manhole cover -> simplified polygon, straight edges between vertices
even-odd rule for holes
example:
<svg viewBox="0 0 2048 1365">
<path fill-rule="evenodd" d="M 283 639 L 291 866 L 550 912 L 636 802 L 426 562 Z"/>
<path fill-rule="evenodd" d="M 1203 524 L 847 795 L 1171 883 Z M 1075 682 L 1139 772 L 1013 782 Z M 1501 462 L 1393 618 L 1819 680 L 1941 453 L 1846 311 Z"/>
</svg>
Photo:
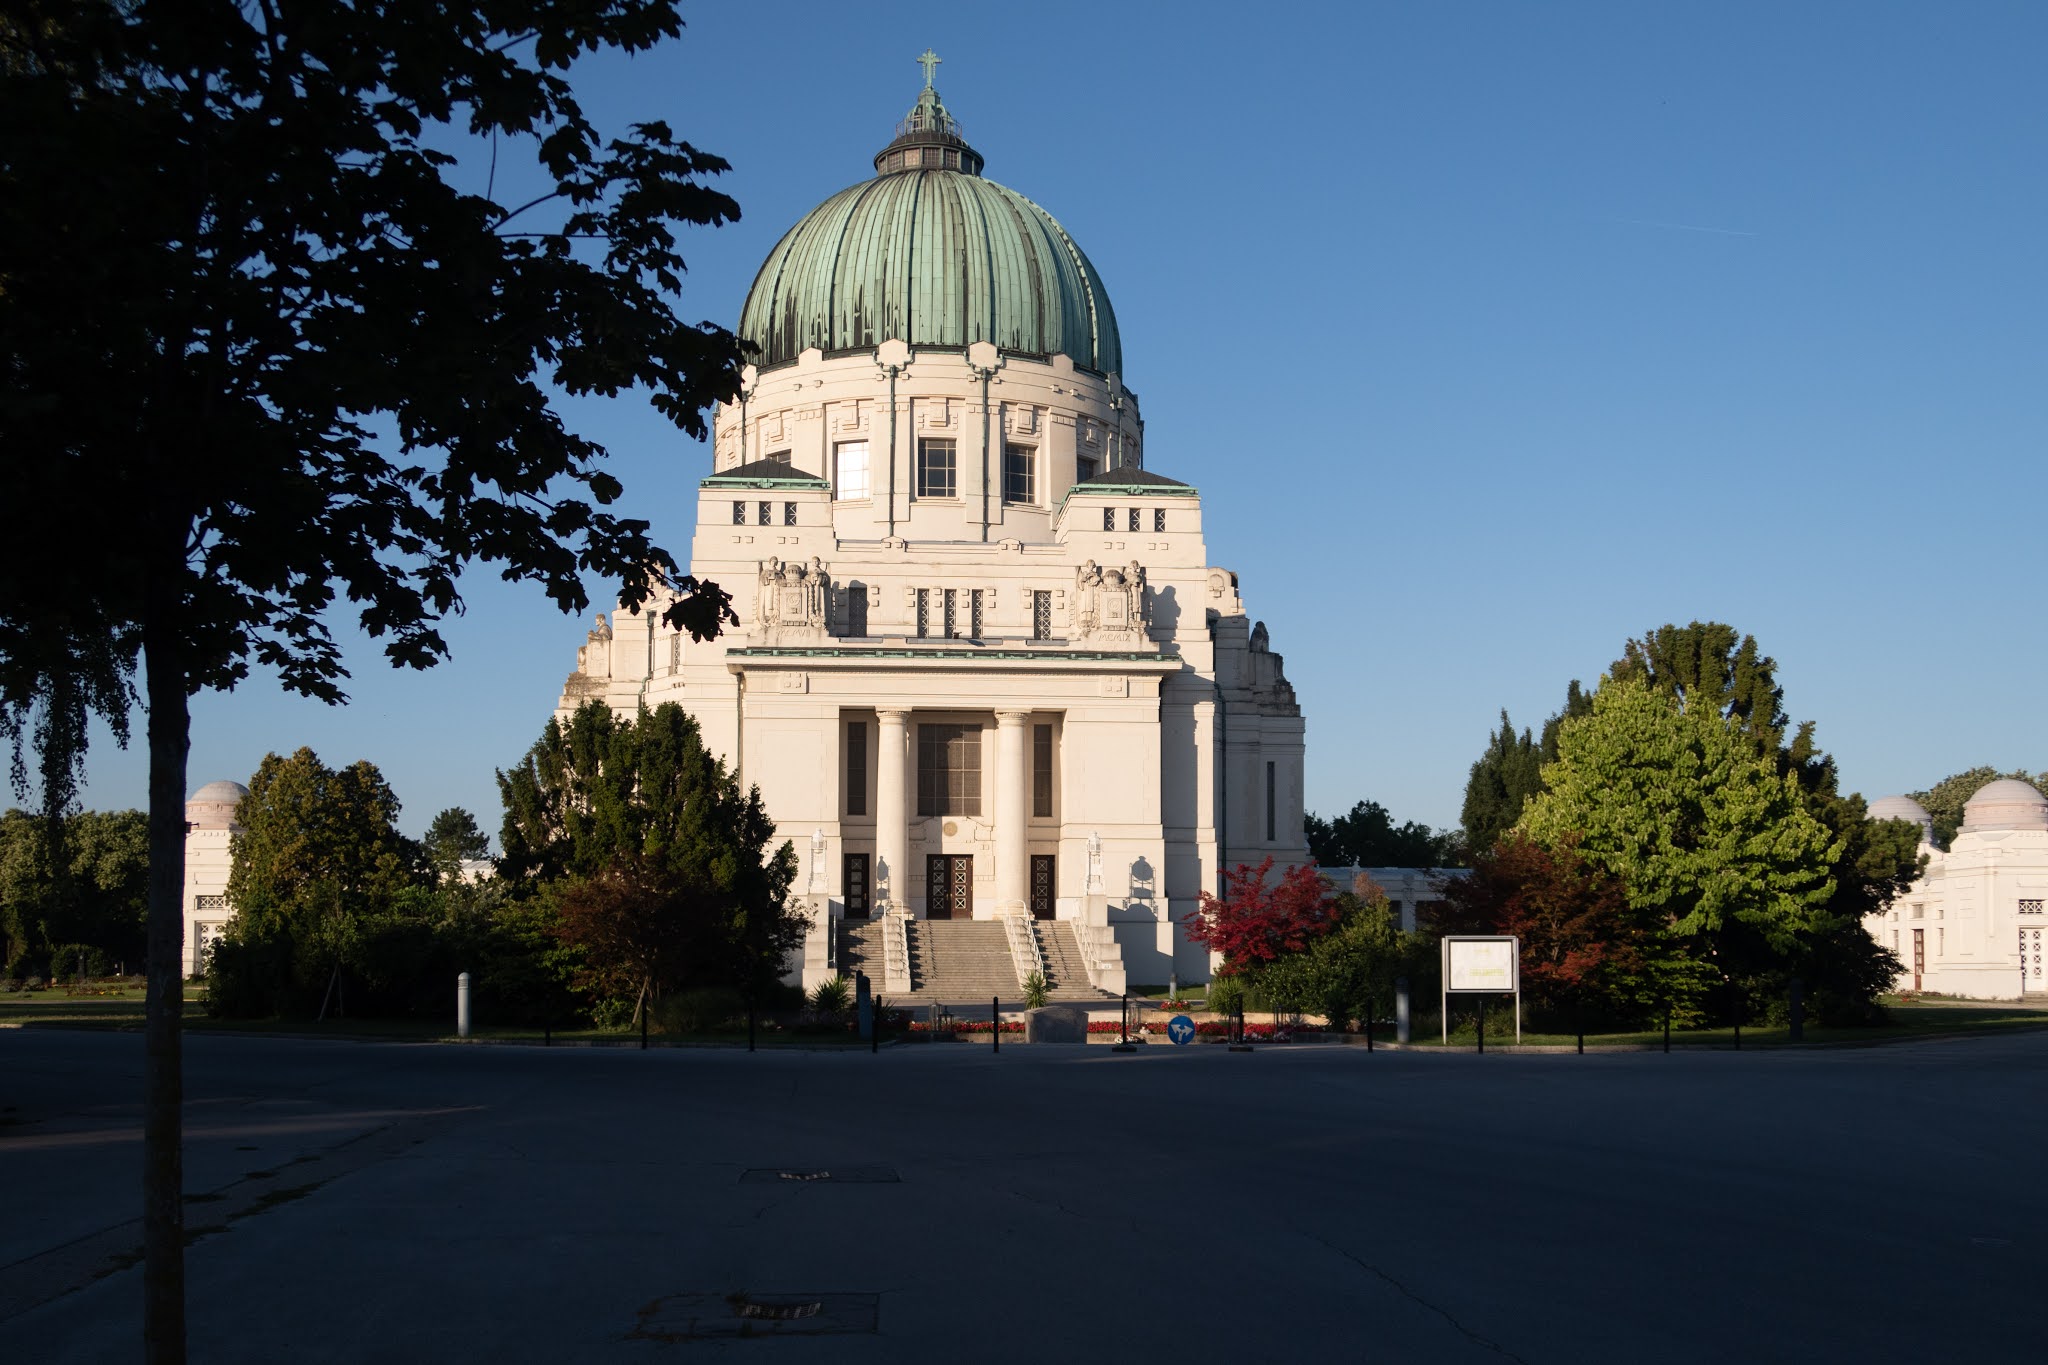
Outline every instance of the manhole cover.
<svg viewBox="0 0 2048 1365">
<path fill-rule="evenodd" d="M 878 1327 L 879 1293 L 814 1293 L 750 1294 L 683 1293 L 659 1299 L 639 1311 L 639 1322 L 629 1337 L 669 1342 L 733 1337 L 875 1333 Z"/>
<path fill-rule="evenodd" d="M 791 1184 L 818 1183 L 900 1183 L 900 1177 L 893 1167 L 871 1166 L 837 1166 L 821 1168 L 750 1168 L 742 1173 L 739 1183 Z"/>
</svg>

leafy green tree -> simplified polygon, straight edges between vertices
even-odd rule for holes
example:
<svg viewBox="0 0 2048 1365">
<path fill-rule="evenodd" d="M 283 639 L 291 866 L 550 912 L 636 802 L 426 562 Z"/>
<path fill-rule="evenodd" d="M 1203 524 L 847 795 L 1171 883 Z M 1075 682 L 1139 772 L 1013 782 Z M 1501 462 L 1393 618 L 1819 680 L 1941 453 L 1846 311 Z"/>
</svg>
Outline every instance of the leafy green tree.
<svg viewBox="0 0 2048 1365">
<path fill-rule="evenodd" d="M 560 890 L 565 940 L 592 954 L 592 986 L 613 995 L 629 985 L 635 994 L 718 984 L 763 991 L 801 938 L 804 920 L 787 902 L 797 860 L 788 841 L 770 851 L 775 830 L 756 789 L 742 793 L 733 775 L 704 747 L 696 720 L 672 702 L 633 718 L 615 716 L 604 704 L 591 701 L 574 713 L 566 725 L 552 719 L 519 766 L 497 775 L 506 811 L 500 872 L 518 886 Z"/>
<path fill-rule="evenodd" d="M 51 946 L 76 943 L 93 949 L 108 963 L 142 963 L 146 923 L 147 819 L 141 811 L 78 811 L 59 822 L 63 837 L 53 851 L 45 819 L 16 810 L 0 815 L 0 960 L 12 975 L 48 973 Z M 64 860 L 61 869 L 53 864 L 53 857 Z"/>
<path fill-rule="evenodd" d="M 338 910 L 347 917 L 388 906 L 400 892 L 423 882 L 421 850 L 396 829 L 401 803 L 376 766 L 363 759 L 339 769 L 328 768 L 311 749 L 302 747 L 289 757 L 267 754 L 250 780 L 248 793 L 237 808 L 233 863 L 225 892 L 239 922 L 260 930 L 274 926 L 300 930 Z"/>
<path fill-rule="evenodd" d="M 1554 849 L 1572 841 L 1585 860 L 1626 885 L 1631 908 L 1665 916 L 1671 933 L 1694 942 L 1693 956 L 1730 976 L 1743 975 L 1798 950 L 1803 936 L 1825 927 L 1836 888 L 1830 872 L 1844 849 L 1828 828 L 1808 812 L 1801 785 L 1711 701 L 1692 706 L 1654 689 L 1639 675 L 1602 681 L 1590 714 L 1562 725 L 1559 759 L 1546 770 L 1548 789 L 1531 801 L 1520 826 L 1534 841 Z M 1677 996 L 1686 982 L 1659 982 Z"/>
<path fill-rule="evenodd" d="M 596 0 L 578 5 L 372 6 L 305 0 L 195 7 L 161 0 L 8 0 L 0 37 L 0 448 L 8 451 L 10 499 L 38 515 L 0 540 L 0 711 L 11 739 L 36 743 L 50 812 L 82 756 L 89 712 L 125 723 L 138 656 L 145 665 L 150 751 L 150 992 L 145 1031 L 144 1344 L 157 1365 L 184 1359 L 179 1037 L 183 808 L 191 694 L 236 685 L 254 662 L 277 671 L 287 689 L 339 703 L 344 669 L 326 614 L 344 598 L 397 665 L 427 667 L 447 652 L 437 622 L 460 607 L 458 575 L 477 560 L 582 612 L 586 573 L 619 579 L 629 609 L 652 603 L 701 638 L 732 617 L 726 594 L 681 574 L 639 521 L 609 510 L 623 490 L 600 466 L 605 451 L 562 420 L 556 395 L 615 395 L 639 386 L 676 426 L 702 437 L 706 406 L 736 391 L 741 348 L 727 331 L 678 319 L 671 305 L 684 270 L 675 227 L 731 221 L 738 207 L 703 181 L 727 167 L 652 121 L 607 138 L 584 116 L 566 73 L 593 51 L 640 52 L 680 31 L 674 0 Z M 488 141 L 493 166 L 482 195 L 450 183 L 450 139 Z M 531 168 L 497 164 L 515 149 L 532 149 Z M 91 525 L 91 553 L 69 542 Z"/>
<path fill-rule="evenodd" d="M 1775 677 L 1776 661 L 1761 653 L 1753 636 L 1743 635 L 1724 623 L 1694 621 L 1683 627 L 1667 624 L 1626 642 L 1623 657 L 1612 665 L 1608 675 L 1615 679 L 1640 679 L 1651 687 L 1677 697 L 1688 710 L 1713 710 L 1759 745 L 1775 748 L 1781 743 L 1788 720 L 1782 709 L 1782 689 Z"/>
<path fill-rule="evenodd" d="M 1569 684 L 1564 708 L 1545 721 L 1539 741 L 1526 727 L 1517 735 L 1505 709 L 1501 713 L 1501 728 L 1490 740 L 1486 750 L 1470 769 L 1461 816 L 1465 847 L 1476 852 L 1488 849 L 1519 820 L 1528 799 L 1543 789 L 1542 766 L 1556 759 L 1556 735 L 1562 721 L 1589 712 L 1592 701 L 1576 679 Z"/>
<path fill-rule="evenodd" d="M 1348 813 L 1326 820 L 1312 812 L 1305 819 L 1305 830 L 1312 855 L 1321 866 L 1433 867 L 1462 865 L 1463 849 L 1455 831 L 1435 831 L 1425 824 L 1411 821 L 1395 825 L 1388 810 L 1374 800 L 1359 801 Z"/>
<path fill-rule="evenodd" d="M 2008 773 L 1988 766 L 1978 766 L 1946 777 L 1928 790 L 1909 794 L 1927 810 L 1933 821 L 1933 841 L 1938 848 L 1947 849 L 1962 826 L 1965 804 L 1985 786 L 2000 779 L 2014 779 L 2029 783 L 2048 795 L 2048 773 L 2034 775 L 2021 768 Z"/>
<path fill-rule="evenodd" d="M 485 861 L 489 856 L 489 837 L 482 831 L 473 814 L 461 807 L 450 807 L 438 813 L 430 824 L 422 842 L 424 857 L 443 885 L 460 879 L 464 861 Z"/>
<path fill-rule="evenodd" d="M 1350 1021 L 1362 1018 L 1375 1002 L 1383 1007 L 1392 1001 L 1396 979 L 1411 970 L 1417 958 L 1429 951 L 1425 934 L 1403 932 L 1383 892 L 1369 883 L 1362 890 L 1342 892 L 1333 903 L 1335 925 L 1300 949 L 1243 972 L 1245 981 L 1276 1010 L 1323 1014 L 1332 1029 L 1344 1029 Z"/>
</svg>

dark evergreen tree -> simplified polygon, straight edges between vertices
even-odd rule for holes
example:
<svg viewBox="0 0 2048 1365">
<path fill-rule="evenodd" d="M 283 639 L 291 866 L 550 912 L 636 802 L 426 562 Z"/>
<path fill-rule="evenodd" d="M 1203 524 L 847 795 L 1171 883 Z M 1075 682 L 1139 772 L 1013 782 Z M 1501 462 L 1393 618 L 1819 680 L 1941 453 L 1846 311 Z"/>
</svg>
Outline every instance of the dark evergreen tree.
<svg viewBox="0 0 2048 1365">
<path fill-rule="evenodd" d="M 459 879 L 463 862 L 484 860 L 489 858 L 489 837 L 482 831 L 473 814 L 461 807 L 450 807 L 438 813 L 430 824 L 422 842 L 423 853 L 435 876 L 444 884 Z"/>
<path fill-rule="evenodd" d="M 1562 721 L 1591 711 L 1591 698 L 1576 679 L 1569 684 L 1564 707 L 1545 722 L 1538 741 L 1526 727 L 1517 735 L 1505 709 L 1501 713 L 1501 729 L 1490 740 L 1486 751 L 1471 767 L 1461 815 L 1464 845 L 1475 853 L 1492 847 L 1501 835 L 1517 823 L 1529 798 L 1543 790 L 1541 768 L 1557 758 L 1557 733 Z"/>
<path fill-rule="evenodd" d="M 1311 811 L 1304 824 L 1311 854 L 1321 866 L 1429 867 L 1463 865 L 1463 846 L 1455 831 L 1437 831 L 1425 824 L 1411 821 L 1396 825 L 1387 809 L 1375 801 L 1363 800 L 1346 813 L 1326 820 Z"/>
</svg>

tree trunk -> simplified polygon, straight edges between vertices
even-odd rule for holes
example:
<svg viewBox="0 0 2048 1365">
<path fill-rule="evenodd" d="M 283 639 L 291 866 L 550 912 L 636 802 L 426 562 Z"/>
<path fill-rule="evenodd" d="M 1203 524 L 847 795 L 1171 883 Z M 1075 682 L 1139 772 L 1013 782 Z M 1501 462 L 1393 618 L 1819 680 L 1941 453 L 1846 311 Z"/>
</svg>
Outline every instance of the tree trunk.
<svg viewBox="0 0 2048 1365">
<path fill-rule="evenodd" d="M 168 584 L 151 593 L 153 607 L 144 626 L 149 756 L 149 840 L 143 1168 L 144 1340 L 147 1365 L 183 1365 L 186 1356 L 182 1205 L 182 1098 L 181 1043 L 184 854 L 189 715 L 183 639 L 165 597 L 176 590 Z"/>
</svg>

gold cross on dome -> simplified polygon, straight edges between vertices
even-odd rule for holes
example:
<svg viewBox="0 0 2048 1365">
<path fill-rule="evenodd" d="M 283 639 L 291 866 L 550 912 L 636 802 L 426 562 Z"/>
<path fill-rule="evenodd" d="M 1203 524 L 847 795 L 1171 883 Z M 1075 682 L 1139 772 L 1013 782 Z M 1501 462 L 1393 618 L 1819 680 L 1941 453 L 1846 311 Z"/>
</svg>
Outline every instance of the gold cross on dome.
<svg viewBox="0 0 2048 1365">
<path fill-rule="evenodd" d="M 925 89 L 933 88 L 936 65 L 941 64 L 942 60 L 932 49 L 928 48 L 916 61 L 924 68 L 925 82 Z"/>
</svg>

